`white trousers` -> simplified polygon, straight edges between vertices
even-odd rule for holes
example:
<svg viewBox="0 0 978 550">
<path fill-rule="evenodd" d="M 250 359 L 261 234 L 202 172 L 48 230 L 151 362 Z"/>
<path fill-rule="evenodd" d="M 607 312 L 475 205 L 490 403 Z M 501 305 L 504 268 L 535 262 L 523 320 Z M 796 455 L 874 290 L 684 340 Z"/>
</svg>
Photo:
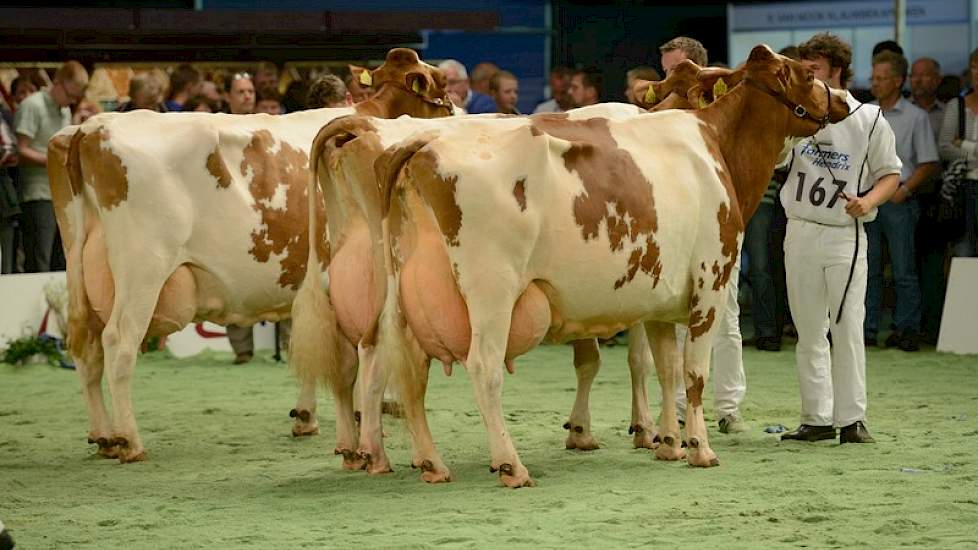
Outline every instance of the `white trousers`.
<svg viewBox="0 0 978 550">
<path fill-rule="evenodd" d="M 867 280 L 866 235 L 861 223 L 858 231 L 852 226 L 827 226 L 790 218 L 784 245 L 788 298 L 798 337 L 796 352 L 796 366 L 801 396 L 801 424 L 842 427 L 866 419 L 865 354 L 863 332 Z M 849 275 L 858 238 L 858 253 L 849 290 L 842 308 L 841 320 L 835 323 Z M 828 341 L 827 334 L 831 329 L 832 345 Z"/>
<path fill-rule="evenodd" d="M 739 324 L 739 310 L 738 295 L 740 263 L 739 256 L 728 283 L 728 296 L 723 312 L 718 318 L 719 324 L 712 343 L 711 364 L 711 379 L 714 387 L 715 405 L 717 419 L 740 412 L 739 407 L 746 393 L 747 385 L 743 364 L 742 345 L 742 337 Z M 686 398 L 684 377 L 680 376 L 676 389 L 677 401 L 677 408 L 680 418 L 685 418 Z M 676 335 L 681 357 L 687 333 L 687 327 L 683 325 L 676 325 Z"/>
</svg>

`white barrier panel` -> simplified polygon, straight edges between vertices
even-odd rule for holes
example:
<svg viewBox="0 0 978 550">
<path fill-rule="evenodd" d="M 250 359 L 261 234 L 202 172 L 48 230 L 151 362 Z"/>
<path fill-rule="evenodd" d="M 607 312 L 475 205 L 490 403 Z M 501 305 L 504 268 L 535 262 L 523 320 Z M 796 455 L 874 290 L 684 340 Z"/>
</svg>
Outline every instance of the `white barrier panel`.
<svg viewBox="0 0 978 550">
<path fill-rule="evenodd" d="M 5 347 L 9 341 L 28 335 L 36 336 L 49 306 L 44 287 L 54 284 L 61 288 L 62 301 L 66 295 L 63 289 L 66 282 L 65 272 L 51 272 L 36 274 L 13 274 L 0 276 L 0 348 Z M 204 350 L 231 351 L 224 327 L 209 323 L 192 323 L 177 333 L 167 337 L 167 348 L 177 357 L 186 357 L 194 355 Z M 259 323 L 254 326 L 254 346 L 256 350 L 274 349 L 274 325 L 270 323 Z M 46 332 L 59 337 L 63 337 L 56 314 L 52 311 L 48 316 Z M 48 291 L 55 296 L 59 291 Z"/>
<path fill-rule="evenodd" d="M 960 354 L 978 354 L 978 293 L 975 288 L 978 283 L 978 258 L 954 258 L 952 262 L 945 300 L 937 348 L 938 351 Z"/>
<path fill-rule="evenodd" d="M 232 352 L 224 327 L 209 322 L 189 324 L 182 330 L 167 337 L 167 348 L 175 357 L 182 358 L 192 356 L 205 350 L 223 351 Z M 259 323 L 253 326 L 255 350 L 274 349 L 274 323 Z"/>
<path fill-rule="evenodd" d="M 34 274 L 8 274 L 0 276 L 0 346 L 5 347 L 9 341 L 28 335 L 36 336 L 48 306 L 44 290 L 45 286 L 53 283 L 61 285 L 66 284 L 65 272 L 51 272 Z M 55 315 L 51 313 L 48 320 L 46 333 L 62 336 Z"/>
</svg>

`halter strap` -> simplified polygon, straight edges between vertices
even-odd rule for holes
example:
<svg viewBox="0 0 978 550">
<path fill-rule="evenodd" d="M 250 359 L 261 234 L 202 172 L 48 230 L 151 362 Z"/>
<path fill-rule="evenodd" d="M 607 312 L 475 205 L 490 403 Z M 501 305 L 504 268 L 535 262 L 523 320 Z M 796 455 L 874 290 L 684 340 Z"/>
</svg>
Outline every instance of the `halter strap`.
<svg viewBox="0 0 978 550">
<path fill-rule="evenodd" d="M 447 109 L 449 116 L 454 115 L 454 109 L 450 100 L 441 98 L 430 98 L 420 94 L 411 90 L 405 85 L 390 79 L 389 81 L 383 82 L 380 87 L 391 86 L 399 88 L 424 102 L 436 107 Z"/>
<path fill-rule="evenodd" d="M 752 78 L 745 78 L 747 84 L 763 92 L 776 99 L 788 107 L 797 118 L 807 118 L 817 123 L 820 130 L 829 124 L 829 114 L 831 110 L 831 92 L 826 83 L 822 82 L 827 95 L 827 108 L 823 117 L 819 118 L 812 115 L 803 105 L 789 101 L 784 95 L 776 92 L 766 85 Z"/>
</svg>

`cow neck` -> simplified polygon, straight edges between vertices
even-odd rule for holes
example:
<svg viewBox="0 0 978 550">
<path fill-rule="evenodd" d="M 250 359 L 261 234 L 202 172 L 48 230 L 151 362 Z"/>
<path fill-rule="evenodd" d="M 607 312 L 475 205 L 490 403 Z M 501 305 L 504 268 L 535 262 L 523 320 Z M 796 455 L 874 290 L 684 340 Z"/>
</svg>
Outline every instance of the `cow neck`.
<svg viewBox="0 0 978 550">
<path fill-rule="evenodd" d="M 727 97 L 704 109 L 696 111 L 696 115 L 707 124 L 708 131 L 717 144 L 730 177 L 743 220 L 748 220 L 758 206 L 762 197 L 768 186 L 776 163 L 785 143 L 788 112 L 777 100 L 751 87 L 741 85 L 731 91 Z"/>
</svg>

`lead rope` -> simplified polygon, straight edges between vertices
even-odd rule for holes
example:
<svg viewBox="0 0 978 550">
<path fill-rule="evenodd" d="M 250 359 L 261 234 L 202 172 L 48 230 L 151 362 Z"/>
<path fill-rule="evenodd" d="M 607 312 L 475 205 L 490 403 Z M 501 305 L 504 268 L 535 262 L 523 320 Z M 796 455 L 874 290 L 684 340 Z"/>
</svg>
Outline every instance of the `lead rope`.
<svg viewBox="0 0 978 550">
<path fill-rule="evenodd" d="M 854 217 L 855 239 L 855 244 L 854 251 L 846 283 L 843 294 L 841 298 L 835 321 L 835 325 L 839 323 L 851 284 L 853 278 L 858 256 L 860 240 L 859 236 L 860 232 L 860 220 Z M 867 149 L 866 157 L 861 165 L 859 174 L 856 183 L 856 197 L 862 197 L 861 186 L 861 180 L 863 175 L 863 171 L 868 163 L 869 150 Z M 882 111 L 878 111 L 877 115 L 870 132 L 868 140 L 871 140 Z M 821 158 L 822 153 L 816 139 L 812 139 L 813 145 Z M 833 182 L 837 180 L 830 166 L 826 165 L 826 168 L 829 172 Z M 861 103 L 855 110 L 851 111 L 847 118 L 860 109 L 864 104 Z"/>
</svg>

